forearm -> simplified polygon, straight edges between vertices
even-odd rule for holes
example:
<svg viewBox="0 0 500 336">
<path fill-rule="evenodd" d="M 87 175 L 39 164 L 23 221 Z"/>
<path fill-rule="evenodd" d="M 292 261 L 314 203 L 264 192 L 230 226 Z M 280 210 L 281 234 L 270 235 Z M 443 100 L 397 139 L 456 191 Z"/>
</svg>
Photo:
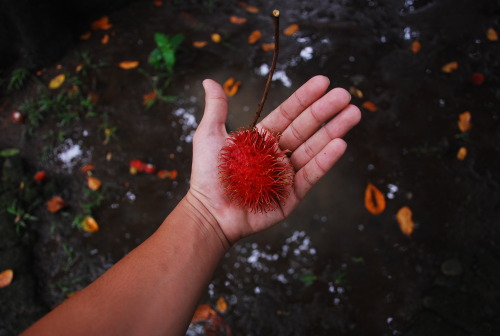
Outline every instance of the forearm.
<svg viewBox="0 0 500 336">
<path fill-rule="evenodd" d="M 28 330 L 25 335 L 91 334 L 148 335 L 183 335 L 198 301 L 222 256 L 229 246 L 224 236 L 209 214 L 189 193 L 171 213 L 160 227 L 152 236 L 85 289 L 61 305 Z"/>
</svg>

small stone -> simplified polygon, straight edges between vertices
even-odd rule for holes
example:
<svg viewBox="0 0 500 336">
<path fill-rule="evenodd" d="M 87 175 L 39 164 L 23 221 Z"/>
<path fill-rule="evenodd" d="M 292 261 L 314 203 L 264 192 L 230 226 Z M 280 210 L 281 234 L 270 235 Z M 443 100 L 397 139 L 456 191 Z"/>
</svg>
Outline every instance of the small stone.
<svg viewBox="0 0 500 336">
<path fill-rule="evenodd" d="M 461 274 L 462 274 L 463 270 L 462 266 L 459 260 L 454 258 L 453 259 L 449 259 L 442 263 L 441 268 L 441 270 L 444 275 L 451 276 L 457 276 Z"/>
</svg>

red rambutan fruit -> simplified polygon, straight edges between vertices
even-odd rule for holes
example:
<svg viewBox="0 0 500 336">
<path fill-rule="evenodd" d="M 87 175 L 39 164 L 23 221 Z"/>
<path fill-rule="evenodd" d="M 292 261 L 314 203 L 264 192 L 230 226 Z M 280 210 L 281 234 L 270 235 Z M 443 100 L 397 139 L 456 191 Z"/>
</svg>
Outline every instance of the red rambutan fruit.
<svg viewBox="0 0 500 336">
<path fill-rule="evenodd" d="M 289 196 L 294 176 L 294 170 L 292 166 L 286 159 L 286 151 L 281 150 L 278 143 L 279 135 L 265 130 L 258 130 L 254 127 L 241 129 L 231 134 L 226 144 L 219 153 L 219 177 L 225 189 L 225 193 L 231 201 L 254 212 L 266 212 L 274 210 Z"/>
</svg>

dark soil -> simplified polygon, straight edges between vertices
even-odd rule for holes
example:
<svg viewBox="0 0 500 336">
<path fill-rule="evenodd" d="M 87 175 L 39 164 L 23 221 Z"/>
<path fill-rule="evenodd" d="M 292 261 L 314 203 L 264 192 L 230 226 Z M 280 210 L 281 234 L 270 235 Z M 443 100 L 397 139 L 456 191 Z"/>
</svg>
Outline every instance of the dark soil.
<svg viewBox="0 0 500 336">
<path fill-rule="evenodd" d="M 16 335 L 73 293 L 87 285 L 149 236 L 190 187 L 191 137 L 203 112 L 202 79 L 211 77 L 221 83 L 231 76 L 243 83 L 238 93 L 230 99 L 229 130 L 250 124 L 265 84 L 265 69 L 273 55 L 260 49 L 261 42 L 272 42 L 272 9 L 280 8 L 282 29 L 295 22 L 300 28 L 295 35 L 281 37 L 280 55 L 265 114 L 314 74 L 325 74 L 334 86 L 349 88 L 358 107 L 369 100 L 377 106 L 375 113 L 363 108 L 363 121 L 346 137 L 348 152 L 289 219 L 271 229 L 237 243 L 222 262 L 202 302 L 215 306 L 219 296 L 229 302 L 227 311 L 219 313 L 235 335 L 496 335 L 500 327 L 500 234 L 500 77 L 500 42 L 487 39 L 488 28 L 500 31 L 500 6 L 494 1 L 434 1 L 430 0 L 352 1 L 324 1 L 249 1 L 260 12 L 251 14 L 238 1 L 165 1 L 159 8 L 150 1 L 136 2 L 108 13 L 111 29 L 93 31 L 89 40 L 78 40 L 90 24 L 72 29 L 70 39 L 78 41 L 54 63 L 45 63 L 41 75 L 32 69 L 22 88 L 6 91 L 13 69 L 31 65 L 19 62 L 4 70 L 0 108 L 0 149 L 19 149 L 19 154 L 0 156 L 1 177 L 0 218 L 0 270 L 14 269 L 14 280 L 10 286 L 0 289 L 0 335 Z M 151 108 L 145 108 L 142 96 L 152 91 L 156 72 L 148 63 L 156 32 L 186 37 L 178 52 L 172 82 L 164 94 L 176 97 L 170 101 L 157 100 Z M 363 205 L 366 184 L 373 183 L 386 196 L 387 206 L 381 215 L 371 215 Z M 22 124 L 12 123 L 9 114 L 32 100 L 32 104 L 53 103 L 40 114 L 39 127 L 27 116 Z M 159 179 L 155 174 L 129 174 L 129 162 L 134 159 L 152 163 L 159 169 L 178 170 L 178 178 Z M 399 228 L 395 216 L 402 206 L 411 208 L 416 225 L 413 235 L 405 236 Z M 96 165 L 91 174 L 104 182 L 99 192 L 89 192 L 81 168 L 88 164 Z M 100 231 L 88 234 L 79 227 L 83 214 L 95 217 Z M 48 213 L 45 203 L 54 196 L 61 196 L 68 206 L 57 213 Z M 470 110 L 472 127 L 464 133 L 456 126 L 460 114 Z M 65 72 L 67 81 L 56 91 L 46 88 L 52 77 Z M 140 61 L 139 69 L 123 70 L 117 64 L 130 59 Z M 264 36 L 256 45 L 247 44 L 248 35 L 257 28 Z M 43 169 L 49 178 L 37 184 L 32 176 Z M 473 73 L 483 73 L 485 80 L 481 85 L 470 80 Z M 244 24 L 230 24 L 230 15 L 248 18 Z M 459 67 L 447 74 L 441 68 L 454 60 Z M 467 156 L 461 161 L 456 156 L 460 147 L 467 147 Z M 189 334 L 203 334 L 202 326 L 190 326 Z M 223 42 L 211 42 L 210 33 L 220 33 Z M 91 93 L 95 97 L 93 106 L 81 105 Z M 418 54 L 410 50 L 414 40 L 422 44 Z M 205 48 L 194 48 L 193 41 L 209 41 Z M 77 96 L 66 94 L 74 85 L 80 87 Z M 23 221 L 16 220 L 13 209 L 21 212 Z M 103 35 L 109 34 L 109 43 L 101 44 Z M 75 71 L 79 64 L 85 64 L 85 72 Z M 53 104 L 63 95 L 64 105 Z"/>
</svg>

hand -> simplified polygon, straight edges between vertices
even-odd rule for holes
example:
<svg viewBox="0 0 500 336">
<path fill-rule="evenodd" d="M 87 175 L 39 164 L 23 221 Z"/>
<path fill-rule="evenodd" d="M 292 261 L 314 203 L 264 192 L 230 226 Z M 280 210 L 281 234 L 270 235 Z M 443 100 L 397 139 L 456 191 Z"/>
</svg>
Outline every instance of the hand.
<svg viewBox="0 0 500 336">
<path fill-rule="evenodd" d="M 337 87 L 325 94 L 330 81 L 324 76 L 315 76 L 301 87 L 257 125 L 259 129 L 263 128 L 273 132 L 281 133 L 280 147 L 291 151 L 290 162 L 296 171 L 292 190 L 289 196 L 278 209 L 265 213 L 255 213 L 231 203 L 225 195 L 218 176 L 218 157 L 220 149 L 224 146 L 228 135 L 225 126 L 228 110 L 227 98 L 221 86 L 212 80 L 205 80 L 203 84 L 206 97 L 204 114 L 193 140 L 193 160 L 191 180 L 191 186 L 186 199 L 191 202 L 216 231 L 220 229 L 231 244 L 244 237 L 267 228 L 288 216 L 297 206 L 307 193 L 333 166 L 346 150 L 346 144 L 341 138 L 360 121 L 361 115 L 358 108 L 350 104 L 350 94 L 345 90 Z"/>
</svg>

